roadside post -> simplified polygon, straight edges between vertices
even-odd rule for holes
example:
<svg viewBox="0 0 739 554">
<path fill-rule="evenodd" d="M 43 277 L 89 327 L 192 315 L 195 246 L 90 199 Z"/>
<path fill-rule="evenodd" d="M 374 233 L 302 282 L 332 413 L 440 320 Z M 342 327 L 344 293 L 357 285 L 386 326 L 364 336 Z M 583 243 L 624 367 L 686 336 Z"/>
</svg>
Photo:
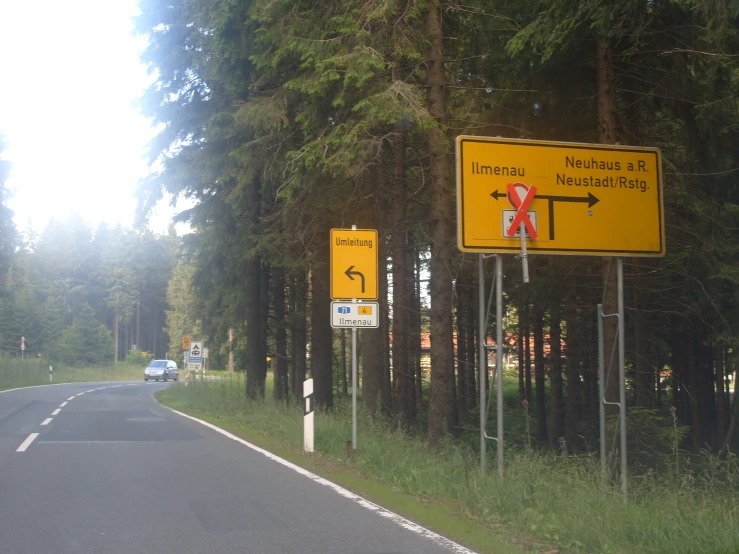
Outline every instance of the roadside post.
<svg viewBox="0 0 739 554">
<path fill-rule="evenodd" d="M 24 358 L 25 344 L 25 336 L 22 336 L 21 339 L 21 343 L 20 347 L 22 356 L 22 358 Z"/>
<path fill-rule="evenodd" d="M 365 302 L 378 299 L 378 230 L 370 229 L 358 230 L 355 225 L 350 229 L 330 229 L 330 295 L 332 299 L 331 306 L 331 324 L 333 328 L 351 328 L 352 332 L 352 433 L 351 448 L 355 455 L 357 448 L 357 387 L 358 379 L 357 356 L 357 328 L 379 328 L 379 302 Z"/>
<path fill-rule="evenodd" d="M 50 364 L 49 369 L 49 381 L 50 383 L 53 382 L 53 368 Z"/>
<path fill-rule="evenodd" d="M 607 256 L 616 258 L 618 308 L 616 313 L 606 315 L 598 305 L 601 472 L 604 489 L 608 478 L 606 454 L 605 405 L 618 407 L 619 420 L 622 498 L 627 500 L 627 476 L 623 274 L 623 257 L 660 257 L 665 255 L 665 240 L 661 156 L 659 149 L 654 148 L 464 136 L 458 136 L 456 143 L 457 204 L 457 238 L 460 251 L 479 254 L 480 414 L 480 459 L 482 472 L 486 467 L 486 439 L 497 441 L 498 473 L 504 475 L 503 457 L 502 298 L 502 254 L 520 255 L 524 283 L 528 282 L 528 254 Z M 491 255 L 495 257 L 496 339 L 497 437 L 487 436 L 486 429 L 490 399 L 486 400 L 487 354 L 486 339 L 493 289 L 485 311 L 484 259 Z M 605 401 L 613 363 L 618 358 L 619 401 Z M 613 345 L 603 345 L 603 319 L 617 317 L 618 329 Z"/>
<path fill-rule="evenodd" d="M 314 403 L 313 384 L 313 378 L 306 380 L 303 384 L 304 416 L 304 452 L 314 452 L 314 411 L 315 407 Z"/>
</svg>

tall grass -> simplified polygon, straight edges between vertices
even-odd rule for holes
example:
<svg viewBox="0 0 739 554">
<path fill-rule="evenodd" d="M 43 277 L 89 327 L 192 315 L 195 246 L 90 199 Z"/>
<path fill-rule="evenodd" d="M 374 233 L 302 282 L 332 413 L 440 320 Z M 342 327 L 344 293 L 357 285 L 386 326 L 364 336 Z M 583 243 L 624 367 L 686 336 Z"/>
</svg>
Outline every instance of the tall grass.
<svg viewBox="0 0 739 554">
<path fill-rule="evenodd" d="M 50 379 L 49 362 L 35 358 L 28 359 L 12 358 L 0 358 L 0 390 L 53 383 L 138 380 L 143 378 L 143 367 L 138 365 L 119 363 L 108 366 L 96 367 L 82 367 L 78 368 L 53 365 L 53 372 Z"/>
<path fill-rule="evenodd" d="M 671 464 L 631 479 L 629 504 L 623 504 L 617 490 L 605 493 L 599 490 L 599 460 L 588 456 L 577 457 L 532 451 L 524 447 L 508 446 L 505 478 L 501 480 L 494 474 L 495 460 L 489 459 L 490 467 L 485 476 L 479 472 L 479 453 L 462 442 L 449 440 L 437 451 L 431 451 L 423 440 L 400 431 L 361 412 L 358 421 L 358 457 L 347 460 L 345 454 L 346 442 L 351 436 L 351 417 L 349 404 L 341 401 L 333 412 L 316 412 L 316 452 L 338 464 L 345 464 L 400 491 L 422 498 L 456 500 L 464 507 L 461 515 L 478 519 L 483 526 L 504 525 L 521 533 L 545 541 L 569 552 L 598 552 L 611 553 L 642 552 L 675 553 L 739 552 L 739 464 L 734 454 L 721 461 L 708 454 L 677 474 Z M 218 381 L 179 384 L 159 394 L 162 401 L 179 409 L 218 416 L 223 425 L 232 429 L 268 435 L 298 450 L 302 449 L 302 409 L 294 405 L 276 405 L 267 393 L 267 401 L 245 401 L 245 384 L 240 375 L 231 375 Z"/>
</svg>

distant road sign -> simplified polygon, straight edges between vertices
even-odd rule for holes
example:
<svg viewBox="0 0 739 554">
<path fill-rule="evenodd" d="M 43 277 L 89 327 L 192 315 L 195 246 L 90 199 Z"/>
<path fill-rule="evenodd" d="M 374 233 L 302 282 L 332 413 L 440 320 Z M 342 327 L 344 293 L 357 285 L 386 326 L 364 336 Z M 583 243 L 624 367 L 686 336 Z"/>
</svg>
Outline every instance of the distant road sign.
<svg viewBox="0 0 739 554">
<path fill-rule="evenodd" d="M 189 337 L 183 337 L 182 340 L 182 349 L 185 350 L 190 350 L 190 346 L 191 338 Z"/>
<path fill-rule="evenodd" d="M 378 235 L 376 230 L 331 229 L 330 236 L 331 281 L 330 286 L 330 295 L 332 299 L 378 299 Z"/>
<path fill-rule="evenodd" d="M 203 341 L 190 341 L 190 347 L 188 359 L 188 363 L 202 363 L 203 359 Z"/>
<path fill-rule="evenodd" d="M 333 328 L 375 328 L 379 327 L 379 302 L 365 302 L 357 303 L 335 301 L 331 303 L 331 323 Z"/>
<path fill-rule="evenodd" d="M 520 222 L 525 223 L 528 252 L 553 254 L 635 256 L 663 256 L 665 251 L 663 197 L 660 150 L 649 148 L 460 136 L 457 140 L 457 184 L 458 246 L 462 251 L 512 253 L 521 251 Z M 510 199 L 512 187 L 519 198 Z M 516 208 L 511 220 L 511 206 Z"/>
</svg>

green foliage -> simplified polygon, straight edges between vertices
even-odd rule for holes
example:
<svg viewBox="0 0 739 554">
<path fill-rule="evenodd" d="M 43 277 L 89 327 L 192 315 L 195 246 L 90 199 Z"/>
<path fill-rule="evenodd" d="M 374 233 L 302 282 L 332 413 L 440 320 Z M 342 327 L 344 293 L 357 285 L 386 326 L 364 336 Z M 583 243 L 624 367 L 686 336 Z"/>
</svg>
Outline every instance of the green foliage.
<svg viewBox="0 0 739 554">
<path fill-rule="evenodd" d="M 141 350 L 135 348 L 131 348 L 127 353 L 126 358 L 126 363 L 131 365 L 142 366 L 146 366 L 153 359 L 153 355 L 148 353 L 144 354 Z"/>
<path fill-rule="evenodd" d="M 391 488 L 428 501 L 459 500 L 465 508 L 465 515 L 478 521 L 483 528 L 502 526 L 521 535 L 537 538 L 542 543 L 571 552 L 731 552 L 739 549 L 734 517 L 739 506 L 735 493 L 739 477 L 739 464 L 734 454 L 723 460 L 705 453 L 675 480 L 675 475 L 667 470 L 630 479 L 630 502 L 625 505 L 618 494 L 599 490 L 599 462 L 596 458 L 563 456 L 507 446 L 506 475 L 501 481 L 494 472 L 495 460 L 491 459 L 487 475 L 480 475 L 478 452 L 449 439 L 437 452 L 430 452 L 424 440 L 404 434 L 385 421 L 374 420 L 360 410 L 358 426 L 358 457 L 346 460 L 346 438 L 351 435 L 350 405 L 344 401 L 335 410 L 316 412 L 316 452 L 326 460 L 354 470 Z M 230 373 L 222 380 L 175 387 L 161 393 L 158 398 L 167 404 L 196 416 L 205 415 L 222 427 L 251 436 L 267 436 L 297 451 L 302 449 L 302 412 L 298 406 L 249 401 L 243 397 L 243 379 Z M 636 418 L 646 424 L 647 412 Z"/>
<path fill-rule="evenodd" d="M 55 347 L 52 356 L 53 361 L 59 361 L 67 365 L 100 365 L 110 361 L 113 356 L 113 341 L 110 331 L 96 320 L 92 308 L 85 303 L 79 310 L 71 326 L 65 329 L 58 343 Z"/>
</svg>

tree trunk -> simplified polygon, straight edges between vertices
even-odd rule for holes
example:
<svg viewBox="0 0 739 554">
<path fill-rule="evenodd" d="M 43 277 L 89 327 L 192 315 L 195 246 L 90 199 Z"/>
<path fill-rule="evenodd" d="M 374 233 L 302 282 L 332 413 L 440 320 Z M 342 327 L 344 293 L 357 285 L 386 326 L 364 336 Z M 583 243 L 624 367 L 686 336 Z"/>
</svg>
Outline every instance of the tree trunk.
<svg viewBox="0 0 739 554">
<path fill-rule="evenodd" d="M 234 362 L 233 339 L 233 328 L 229 328 L 228 331 L 229 348 L 228 359 L 228 372 L 234 372 Z"/>
<path fill-rule="evenodd" d="M 431 388 L 428 415 L 428 439 L 433 444 L 440 444 L 446 430 L 450 431 L 455 425 L 454 368 L 452 334 L 452 287 L 450 267 L 452 246 L 453 198 L 453 189 L 451 185 L 449 145 L 444 129 L 446 118 L 444 51 L 441 4 L 439 0 L 431 0 L 427 7 L 426 20 L 426 32 L 430 44 L 428 52 L 427 71 L 427 98 L 429 114 L 436 120 L 436 125 L 428 131 L 430 165 L 429 170 L 429 186 L 430 204 L 429 208 L 431 251 L 430 291 L 431 301 Z"/>
<path fill-rule="evenodd" d="M 307 369 L 307 286 L 306 270 L 302 268 L 295 269 L 295 301 L 293 309 L 294 324 L 293 353 L 294 358 L 293 393 L 293 397 L 297 400 L 302 398 L 303 394 L 303 383 L 306 379 Z"/>
<path fill-rule="evenodd" d="M 525 388 L 526 400 L 530 403 L 533 399 L 532 375 L 531 370 L 531 345 L 530 318 L 531 310 L 527 299 L 527 302 L 524 308 L 523 324 L 524 346 L 524 368 Z"/>
<path fill-rule="evenodd" d="M 285 278 L 284 269 L 276 266 L 273 269 L 274 328 L 275 338 L 275 355 L 276 361 L 274 365 L 275 371 L 274 379 L 275 379 L 273 394 L 276 401 L 280 401 L 287 400 L 289 396 L 289 390 L 287 356 L 287 326 L 285 304 Z"/>
<path fill-rule="evenodd" d="M 478 347 L 475 341 L 476 334 L 474 329 L 478 323 L 477 314 L 475 298 L 475 288 L 477 281 L 474 275 L 474 271 L 471 270 L 468 285 L 463 291 L 465 299 L 466 313 L 464 313 L 466 334 L 466 361 L 465 368 L 467 373 L 466 384 L 467 388 L 465 392 L 466 398 L 466 403 L 468 410 L 474 409 L 477 405 L 477 390 L 476 383 L 477 379 Z"/>
<path fill-rule="evenodd" d="M 246 220 L 246 246 L 247 258 L 245 266 L 245 298 L 246 334 L 246 359 L 247 397 L 252 398 L 263 397 L 265 392 L 266 354 L 263 348 L 264 342 L 262 312 L 262 283 L 261 258 L 255 253 L 261 208 L 261 180 L 254 176 L 247 187 L 246 205 L 248 212 Z"/>
<path fill-rule="evenodd" d="M 391 248 L 393 284 L 392 341 L 393 403 L 395 417 L 403 425 L 415 428 L 415 386 L 412 369 L 410 364 L 408 346 L 410 304 L 412 299 L 408 294 L 407 275 L 409 271 L 408 263 L 406 232 L 406 218 L 405 133 L 396 129 L 393 138 L 393 152 L 394 156 L 391 221 Z"/>
<path fill-rule="evenodd" d="M 457 351 L 458 411 L 461 421 L 466 420 L 468 407 L 466 395 L 467 395 L 467 373 L 466 369 L 467 355 L 467 334 L 466 323 L 467 319 L 466 315 L 468 308 L 465 304 L 465 295 L 463 291 L 465 287 L 464 258 L 457 273 L 455 283 L 456 305 L 456 321 Z"/>
<path fill-rule="evenodd" d="M 651 408 L 654 404 L 654 376 L 652 368 L 650 353 L 650 338 L 649 333 L 650 325 L 648 307 L 648 295 L 645 291 L 646 287 L 641 270 L 637 270 L 638 274 L 633 294 L 635 309 L 635 361 L 634 359 L 636 406 L 644 408 Z"/>
<path fill-rule="evenodd" d="M 550 338 L 551 366 L 551 393 L 550 418 L 551 426 L 549 435 L 550 447 L 557 447 L 557 441 L 561 438 L 564 420 L 564 412 L 563 408 L 564 402 L 562 371 L 561 340 L 561 312 L 560 308 L 559 295 L 555 293 L 551 307 Z"/>
<path fill-rule="evenodd" d="M 523 294 L 519 303 L 518 310 L 519 320 L 517 345 L 518 365 L 519 402 L 522 404 L 524 400 L 530 401 L 526 386 L 527 382 L 526 379 L 527 375 L 526 369 L 526 355 L 525 351 L 528 347 L 526 338 L 527 332 L 525 324 L 526 310 L 526 306 L 523 300 Z"/>
<path fill-rule="evenodd" d="M 330 304 L 330 283 L 329 236 L 328 229 L 322 227 L 316 231 L 313 247 L 313 251 L 310 274 L 311 278 L 311 374 L 314 380 L 314 396 L 317 407 L 328 408 L 333 407 L 333 335 L 330 323 L 330 312 L 327 308 Z"/>
<path fill-rule="evenodd" d="M 119 360 L 119 319 L 118 310 L 116 309 L 114 313 L 114 356 L 114 363 Z"/>
<path fill-rule="evenodd" d="M 725 437 L 725 426 L 726 422 L 725 407 L 725 390 L 724 377 L 725 373 L 724 366 L 724 346 L 720 344 L 715 347 L 715 374 L 716 406 L 716 439 L 714 443 L 717 449 L 723 444 Z"/>
<path fill-rule="evenodd" d="M 413 315 L 411 321 L 411 342 L 409 350 L 410 357 L 415 369 L 416 388 L 416 402 L 417 410 L 423 406 L 424 399 L 423 394 L 423 378 L 421 360 L 422 347 L 421 340 L 421 331 L 422 327 L 421 314 L 421 267 L 420 252 L 418 248 L 413 248 L 413 263 L 415 268 L 414 283 Z"/>
<path fill-rule="evenodd" d="M 543 313 L 540 307 L 534 307 L 534 314 L 533 329 L 535 358 L 534 362 L 535 372 L 536 418 L 537 425 L 536 430 L 537 440 L 544 445 L 548 441 L 547 425 L 545 378 L 543 323 Z"/>
<path fill-rule="evenodd" d="M 260 349 L 263 355 L 264 359 L 261 366 L 262 374 L 260 378 L 263 383 L 266 383 L 266 377 L 268 365 L 266 360 L 268 349 L 267 345 L 270 329 L 269 322 L 271 265 L 262 262 L 260 277 L 261 281 L 260 294 L 260 306 L 261 328 L 260 335 L 262 343 Z"/>
<path fill-rule="evenodd" d="M 567 409 L 566 428 L 565 435 L 569 452 L 579 451 L 582 447 L 582 440 L 578 429 L 581 419 L 581 395 L 579 361 L 579 324 L 577 316 L 576 291 L 575 285 L 573 282 L 569 287 L 565 302 L 566 346 Z"/>
<path fill-rule="evenodd" d="M 733 364 L 734 366 L 733 376 L 734 388 L 733 398 L 729 400 L 731 404 L 730 424 L 725 437 L 721 451 L 721 453 L 725 452 L 730 444 L 736 427 L 737 421 L 739 418 L 739 363 L 735 357 Z"/>
<path fill-rule="evenodd" d="M 362 339 L 363 345 L 362 368 L 362 398 L 365 407 L 370 414 L 376 415 L 379 405 L 388 406 L 385 392 L 385 375 L 389 370 L 387 362 L 388 319 L 387 290 L 387 277 L 385 253 L 385 239 L 380 237 L 378 247 L 378 257 L 380 324 L 378 329 L 363 332 Z M 362 176 L 358 224 L 360 228 L 378 229 L 378 236 L 383 237 L 379 231 L 378 210 L 378 202 L 382 202 L 381 196 L 385 187 L 378 186 L 379 171 L 378 167 L 370 167 Z"/>
</svg>

